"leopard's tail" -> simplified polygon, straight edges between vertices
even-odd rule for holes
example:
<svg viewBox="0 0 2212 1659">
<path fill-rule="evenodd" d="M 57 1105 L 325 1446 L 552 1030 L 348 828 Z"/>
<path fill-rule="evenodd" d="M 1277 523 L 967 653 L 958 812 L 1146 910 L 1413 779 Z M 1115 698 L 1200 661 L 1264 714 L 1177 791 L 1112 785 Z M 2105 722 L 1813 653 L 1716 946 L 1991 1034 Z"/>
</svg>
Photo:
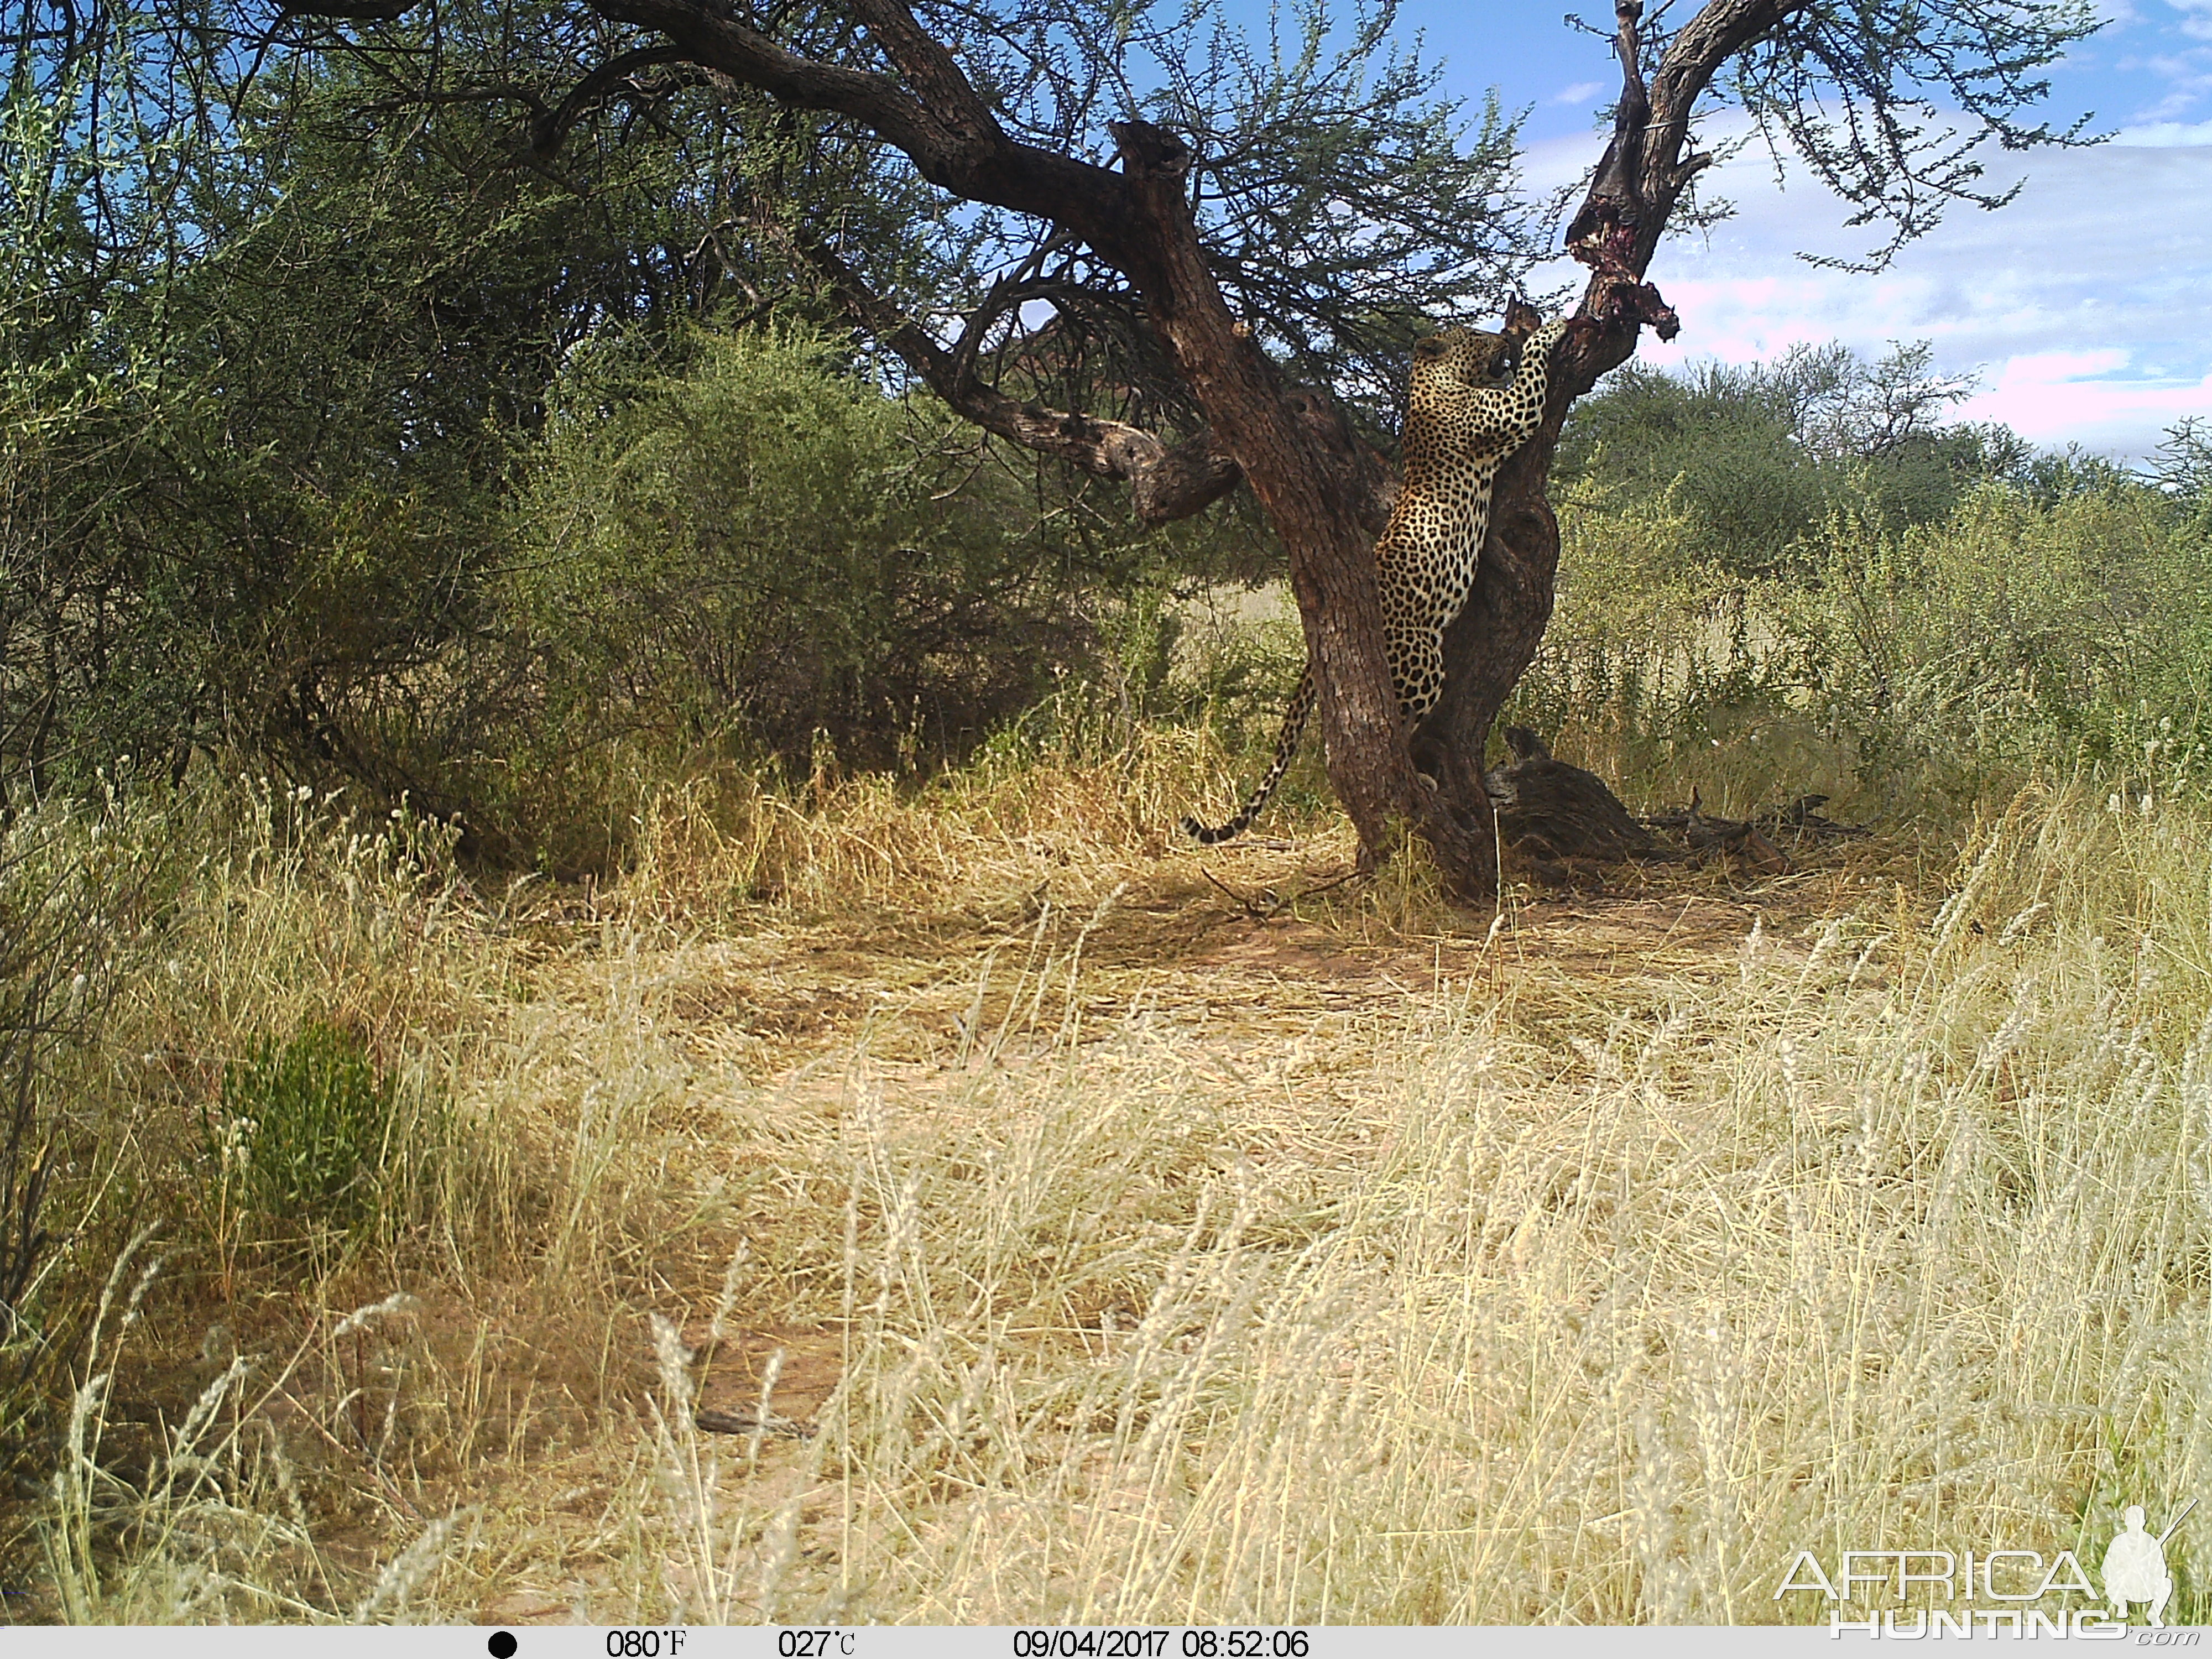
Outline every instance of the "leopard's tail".
<svg viewBox="0 0 2212 1659">
<path fill-rule="evenodd" d="M 1316 701 L 1315 682 L 1310 667 L 1300 678 L 1286 708 L 1271 765 L 1249 799 L 1237 814 L 1218 827 L 1208 828 L 1192 816 L 1182 820 L 1182 830 L 1202 845 L 1213 845 L 1241 834 L 1261 812 L 1287 770 L 1297 752 L 1305 725 Z"/>
</svg>

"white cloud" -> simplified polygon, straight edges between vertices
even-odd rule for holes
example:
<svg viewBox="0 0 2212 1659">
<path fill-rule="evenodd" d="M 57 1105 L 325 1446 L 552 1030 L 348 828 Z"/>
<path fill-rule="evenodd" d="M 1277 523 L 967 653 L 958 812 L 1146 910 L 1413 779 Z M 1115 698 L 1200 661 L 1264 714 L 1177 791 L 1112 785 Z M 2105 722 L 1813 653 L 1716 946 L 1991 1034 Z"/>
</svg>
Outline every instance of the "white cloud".
<svg viewBox="0 0 2212 1659">
<path fill-rule="evenodd" d="M 2186 124 L 2168 120 L 2128 126 L 2115 132 L 2111 142 L 2118 145 L 2147 147 L 2181 147 L 2212 145 L 2212 120 Z"/>
<path fill-rule="evenodd" d="M 2193 383 L 2128 379 L 2114 373 L 2125 368 L 2129 354 L 2121 349 L 2094 352 L 2031 354 L 2007 360 L 1994 385 L 1961 405 L 1958 412 L 1966 419 L 2001 419 L 2033 441 L 2049 446 L 2075 441 L 2091 450 L 2118 448 L 2137 455 L 2150 447 L 2140 440 L 2148 432 L 2151 439 L 2185 416 L 2212 414 L 2212 373 Z"/>
<path fill-rule="evenodd" d="M 2180 90 L 2175 95 L 2194 95 L 2212 83 L 2212 74 L 2208 74 L 2208 52 L 2204 47 L 2191 48 L 2180 53 L 2123 57 L 2115 66 L 2123 72 L 2145 72 L 2172 82 Z M 2212 28 L 2212 19 L 2207 19 L 2207 28 Z"/>
<path fill-rule="evenodd" d="M 1996 213 L 1955 207 L 1942 225 L 1875 275 L 1815 267 L 1793 257 L 1799 251 L 1838 258 L 1862 257 L 1879 242 L 1872 228 L 1842 229 L 1848 210 L 1810 179 L 1797 176 L 1778 189 L 1764 153 L 1746 154 L 1711 171 L 1711 191 L 1737 204 L 1737 216 L 1706 236 L 1676 237 L 1662 243 L 1650 275 L 1682 319 L 1682 335 L 1669 346 L 1645 335 L 1641 360 L 1663 367 L 1708 356 L 1736 362 L 1768 357 L 1797 343 L 1840 339 L 1865 354 L 1879 354 L 1891 340 L 1931 340 L 1941 372 L 1980 371 L 1984 388 L 1966 410 L 1972 418 L 2005 420 L 2033 441 L 2144 456 L 2167 426 L 2186 414 L 2212 415 L 2212 228 L 2190 210 L 2212 172 L 2212 132 L 2178 128 L 2142 131 L 2133 143 L 1992 157 L 1991 179 L 2006 184 L 2008 163 L 2028 178 L 2019 199 Z M 1601 141 L 1587 136 L 1533 147 L 1526 171 L 1535 187 L 1574 181 L 1595 159 Z M 1538 274 L 1539 283 L 1580 283 L 1580 269 L 1561 259 Z"/>
<path fill-rule="evenodd" d="M 1546 101 L 1553 106 L 1575 106 L 1586 105 L 1607 90 L 1607 83 L 1601 81 L 1577 82 L 1564 88 Z"/>
<path fill-rule="evenodd" d="M 2138 127 L 2155 128 L 2173 124 L 2174 118 L 2194 110 L 2202 100 L 2202 88 L 2179 89 L 2138 109 L 2131 118 L 2130 125 Z"/>
</svg>

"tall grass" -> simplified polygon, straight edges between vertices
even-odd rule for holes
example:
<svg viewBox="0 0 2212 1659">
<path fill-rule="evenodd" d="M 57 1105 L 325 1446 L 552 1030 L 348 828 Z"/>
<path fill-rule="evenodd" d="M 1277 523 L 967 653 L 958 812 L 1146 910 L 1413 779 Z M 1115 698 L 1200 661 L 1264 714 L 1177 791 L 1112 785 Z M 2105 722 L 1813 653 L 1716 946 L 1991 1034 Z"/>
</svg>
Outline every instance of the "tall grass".
<svg viewBox="0 0 2212 1659">
<path fill-rule="evenodd" d="M 541 1009 L 485 1019 L 484 912 L 412 1007 L 423 1031 L 479 1020 L 448 1086 L 538 1188 L 537 1207 L 455 1184 L 434 1231 L 461 1258 L 389 1246 L 362 1270 L 484 1309 L 532 1274 L 560 1296 L 572 1343 L 624 1346 L 558 1444 L 507 1442 L 525 1465 L 599 1470 L 599 1567 L 572 1591 L 592 1617 L 1329 1620 L 1766 1619 L 1787 1555 L 1906 1536 L 2051 1550 L 2100 1541 L 2127 1501 L 2164 1512 L 2208 1472 L 2202 1361 L 2212 1245 L 2212 949 L 2198 821 L 2185 806 L 2112 811 L 2095 792 L 2035 790 L 1972 832 L 1937 904 L 1843 869 L 1826 913 L 1784 907 L 1744 933 L 1723 977 L 1651 969 L 1600 986 L 1550 969 L 1519 921 L 1467 965 L 1336 1016 L 1215 967 L 1201 1010 L 1116 933 L 1160 887 L 1046 905 L 981 965 L 898 995 L 980 1011 L 935 1066 L 915 1066 L 893 1014 L 860 1026 L 819 1079 L 702 1069 L 677 1009 L 728 924 L 686 928 L 643 886 Z M 100 1452 L 122 1331 L 210 1245 L 187 1217 L 158 1279 L 125 1251 L 92 1331 L 40 1522 L 58 1617 L 396 1616 L 471 1616 L 547 1543 L 511 1468 L 408 1447 L 490 1445 L 481 1376 L 412 1336 L 414 1380 L 358 1407 L 369 1374 L 328 1314 L 250 1353 L 210 1345 L 196 1406 L 125 1475 Z M 703 1437 L 690 1420 L 699 1374 L 673 1324 L 697 1295 L 730 1331 L 827 1330 L 836 1376 L 804 1440 Z M 1048 817 L 1008 793 L 890 807 L 862 793 L 831 798 L 775 870 L 880 855 L 889 830 L 969 845 L 913 892 L 954 901 L 986 851 L 1026 872 Z M 336 1564 L 315 1537 L 319 1492 L 347 1483 L 384 1492 L 392 1571 Z M 672 824 L 661 830 L 663 899 L 722 866 L 677 866 Z M 1103 883 L 1101 831 L 1061 867 Z M 747 927 L 789 927 L 789 909 L 757 908 Z M 210 1308 L 204 1279 L 171 1311 Z"/>
<path fill-rule="evenodd" d="M 60 817 L 48 831 L 56 854 L 101 877 L 100 957 L 112 982 L 88 1042 L 51 1070 L 54 1104 L 39 1127 L 63 1171 L 47 1197 L 57 1248 L 22 1310 L 24 1327 L 7 1375 L 6 1452 L 18 1490 L 45 1493 L 3 1534 L 11 1561 L 41 1560 L 48 1614 L 86 1620 L 293 1616 L 327 1601 L 331 1587 L 308 1528 L 310 1506 L 333 1518 L 320 1443 L 349 1438 L 371 1454 L 394 1401 L 374 1374 L 392 1358 L 358 1334 L 342 1354 L 328 1346 L 339 1318 L 308 1315 L 307 1335 L 261 1318 L 272 1292 L 316 1305 L 368 1274 L 498 1251 L 509 1183 L 487 1178 L 503 1161 L 495 1137 L 442 1109 L 444 1085 L 465 1073 L 507 976 L 451 867 L 449 836 L 401 814 L 365 823 L 332 799 L 245 778 L 173 794 L 118 785 L 100 811 Z"/>
<path fill-rule="evenodd" d="M 716 1553 L 789 1617 L 975 1621 L 1766 1620 L 1790 1555 L 1897 1542 L 2100 1552 L 2130 1501 L 2169 1516 L 2210 1470 L 2203 1355 L 2212 1241 L 2212 948 L 2197 822 L 2036 792 L 1976 832 L 1934 915 L 1877 902 L 1781 937 L 1753 928 L 1724 981 L 1645 982 L 1624 1006 L 1558 982 L 1510 995 L 1437 986 L 1317 1063 L 1263 1010 L 1210 1040 L 1141 1007 L 1096 1027 L 1071 1003 L 1047 1040 L 936 1098 L 854 1059 L 842 1161 L 824 1161 L 851 1218 L 837 1273 L 852 1311 L 846 1370 L 788 1504 L 732 1513 Z M 1198 1080 L 1234 1063 L 1242 1089 Z"/>
</svg>

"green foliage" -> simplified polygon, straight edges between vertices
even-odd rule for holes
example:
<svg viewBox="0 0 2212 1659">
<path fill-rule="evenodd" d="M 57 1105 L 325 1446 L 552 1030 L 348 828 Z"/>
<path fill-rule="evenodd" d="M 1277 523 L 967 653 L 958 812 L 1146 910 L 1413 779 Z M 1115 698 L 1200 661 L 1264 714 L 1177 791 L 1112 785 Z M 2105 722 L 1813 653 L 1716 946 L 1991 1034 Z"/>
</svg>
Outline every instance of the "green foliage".
<svg viewBox="0 0 2212 1659">
<path fill-rule="evenodd" d="M 1978 480 L 1997 477 L 2027 484 L 2034 464 L 2025 444 L 2002 427 L 1942 424 L 1942 412 L 1971 390 L 1972 378 L 1935 375 L 1930 349 L 1921 342 L 1867 364 L 1840 345 L 1796 348 L 1771 363 L 1737 367 L 1709 362 L 1677 375 L 1629 365 L 1573 410 L 1559 447 L 1554 495 L 1619 514 L 1659 510 L 1678 520 L 1676 543 L 1695 559 L 1747 577 L 1791 568 L 1831 513 L 1853 510 L 1898 526 L 1941 520 Z"/>
<path fill-rule="evenodd" d="M 1657 507 L 1682 522 L 1681 546 L 1747 574 L 1778 568 L 1820 515 L 1828 497 L 1829 470 L 1798 444 L 1789 425 L 1753 388 L 1741 388 L 1735 371 L 1711 368 L 1695 383 L 1631 367 L 1617 373 L 1605 391 L 1578 405 L 1563 439 L 1557 471 L 1560 495 L 1632 515 Z"/>
<path fill-rule="evenodd" d="M 1817 656 L 1838 666 L 1829 694 L 1864 708 L 1867 733 L 1948 731 L 1953 748 L 2017 763 L 2057 746 L 2062 752 L 2087 740 L 2100 711 L 2144 694 L 2174 695 L 2170 670 L 2195 654 L 2190 635 L 2206 613 L 2183 568 L 2193 550 L 2176 545 L 2164 505 L 2141 490 L 2074 495 L 2045 505 L 2018 490 L 1987 487 L 1971 496 L 1947 523 L 1884 536 L 1841 519 L 1823 537 L 1826 581 L 1802 623 Z"/>
<path fill-rule="evenodd" d="M 380 732 L 406 702 L 405 683 L 471 623 L 470 567 L 487 550 L 485 491 L 504 453 L 501 427 L 532 398 L 555 349 L 545 303 L 562 216 L 530 213 L 527 191 L 460 188 L 404 137 L 350 143 L 333 128 L 327 82 L 294 76 L 280 106 L 265 90 L 242 100 L 225 157 L 203 160 L 191 179 L 199 240 L 170 244 L 129 270 L 76 270 L 100 297 L 12 337 L 19 382 L 37 362 L 110 364 L 72 401 L 36 389 L 25 399 L 44 412 L 0 458 L 8 505 L 0 550 L 9 575 L 0 684 L 0 787 L 83 789 L 96 769 L 128 753 L 178 775 L 195 749 L 244 745 L 292 773 L 348 771 L 380 787 L 394 781 Z M 0 231 L 20 264 L 37 228 Z M 51 210 L 65 219 L 82 205 L 65 191 Z"/>
<path fill-rule="evenodd" d="M 1776 787 L 1860 788 L 1873 808 L 1966 796 L 2039 769 L 2087 770 L 2131 800 L 2212 787 L 2212 535 L 2161 490 L 2127 480 L 2108 464 L 2042 489 L 2050 474 L 1974 485 L 1943 520 L 1898 525 L 1872 490 L 1844 491 L 1815 530 L 1797 543 L 1789 574 L 1747 577 L 1713 561 L 1699 521 L 1671 507 L 1679 490 L 1616 512 L 1575 505 L 1561 515 L 1565 547 L 1560 606 L 1535 668 L 1516 693 L 1516 714 L 1547 729 L 1603 733 L 1631 771 L 1691 765 L 1711 744 L 1755 732 L 1776 757 Z"/>
<path fill-rule="evenodd" d="M 726 234 L 733 202 L 787 162 L 794 139 L 766 131 L 766 108 L 738 100 L 729 112 L 760 141 L 732 149 L 715 136 L 571 144 L 559 179 L 515 166 L 513 110 L 466 100 L 393 118 L 392 81 L 415 58 L 283 53 L 231 58 L 157 6 L 118 19 L 143 32 L 123 51 L 27 52 L 0 101 L 0 793 L 81 790 L 122 755 L 180 777 L 195 753 L 245 750 L 259 767 L 498 828 L 471 793 L 486 758 L 531 712 L 535 667 L 489 615 L 486 589 L 506 562 L 507 477 L 514 440 L 543 426 L 549 391 L 575 343 L 617 319 L 627 334 L 661 336 L 733 293 L 776 292 L 775 305 L 803 315 L 812 299 Z M 453 11 L 493 79 L 573 78 L 596 60 L 594 42 Z M 850 170 L 828 164 L 780 185 L 787 196 L 841 188 Z M 855 217 L 890 236 L 902 204 L 891 191 Z"/>
<path fill-rule="evenodd" d="M 527 458 L 513 528 L 515 565 L 499 600 L 544 674 L 550 745 L 581 745 L 632 732 L 682 750 L 725 745 L 805 765 L 824 733 L 841 757 L 872 766 L 966 746 L 1043 692 L 1087 641 L 1082 592 L 1103 573 L 1043 536 L 993 471 L 920 442 L 904 409 L 833 367 L 830 347 L 811 335 L 787 331 L 735 337 L 695 333 L 676 351 L 640 362 L 612 349 L 584 356 L 562 384 L 544 440 Z"/>
<path fill-rule="evenodd" d="M 341 1237 L 375 1221 L 381 1212 L 386 1174 L 398 1164 L 425 1156 L 419 1125 L 409 1123 L 394 1080 L 380 1073 L 358 1036 L 322 1022 L 309 1022 L 283 1044 L 265 1040 L 247 1059 L 226 1066 L 219 1109 L 204 1118 L 204 1150 L 220 1188 L 215 1201 L 219 1216 L 262 1224 L 306 1224 L 316 1237 Z"/>
<path fill-rule="evenodd" d="M 204 752 L 461 823 L 467 853 L 571 868 L 613 855 L 644 773 L 732 750 L 805 763 L 821 731 L 848 761 L 892 766 L 961 750 L 1087 656 L 1139 568 L 1252 563 L 1248 520 L 1139 534 L 1115 486 L 1070 483 L 948 434 L 942 416 L 894 405 L 854 375 L 850 350 L 806 332 L 822 305 L 781 245 L 743 232 L 758 191 L 787 206 L 832 201 L 843 228 L 922 282 L 947 276 L 901 253 L 914 184 L 760 100 L 674 88 L 684 119 L 623 136 L 588 125 L 563 148 L 560 179 L 513 166 L 514 111 L 495 98 L 392 113 L 392 87 L 420 67 L 407 50 L 275 57 L 248 82 L 225 60 L 198 64 L 234 113 L 161 152 L 193 200 L 194 234 L 94 268 L 83 216 L 125 195 L 77 130 L 49 118 L 46 82 L 15 88 L 2 143 L 21 216 L 0 227 L 0 259 L 40 276 L 0 296 L 0 337 L 12 375 L 0 390 L 0 797 L 85 790 L 122 756 L 176 780 Z M 508 28 L 521 15 L 449 11 L 452 73 L 557 93 L 597 60 L 598 38 L 526 6 L 547 27 Z M 741 305 L 791 347 L 746 369 L 694 326 Z M 591 498 L 601 481 L 612 490 L 580 520 L 558 503 Z M 191 56 L 183 35 L 149 47 Z"/>
</svg>

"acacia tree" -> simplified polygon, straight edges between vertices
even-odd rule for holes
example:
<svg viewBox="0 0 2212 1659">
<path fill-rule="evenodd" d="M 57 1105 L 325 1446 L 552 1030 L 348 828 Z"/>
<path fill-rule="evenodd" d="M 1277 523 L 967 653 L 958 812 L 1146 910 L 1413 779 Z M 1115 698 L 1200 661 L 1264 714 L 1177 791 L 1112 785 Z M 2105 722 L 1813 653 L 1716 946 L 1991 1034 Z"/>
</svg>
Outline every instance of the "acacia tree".
<svg viewBox="0 0 2212 1659">
<path fill-rule="evenodd" d="M 1370 552 L 1395 482 L 1358 416 L 1384 399 L 1390 349 L 1414 314 L 1446 309 L 1526 270 L 1529 210 L 1505 194 L 1511 125 L 1492 114 L 1472 148 L 1457 143 L 1418 67 L 1388 54 L 1388 7 L 1358 16 L 1348 52 L 1329 53 L 1330 20 L 1317 7 L 1256 52 L 1203 6 L 1067 6 L 1053 0 L 850 0 L 829 7 L 737 0 L 538 0 L 539 22 L 597 60 L 558 90 L 537 77 L 451 77 L 449 42 L 486 0 L 292 0 L 265 27 L 295 49 L 369 52 L 419 67 L 419 100 L 511 100 L 522 106 L 532 163 L 550 169 L 580 125 L 611 117 L 666 124 L 717 100 L 767 113 L 749 130 L 783 140 L 732 206 L 730 228 L 779 242 L 920 380 L 988 432 L 1129 486 L 1139 516 L 1156 523 L 1190 514 L 1248 487 L 1284 546 L 1318 685 L 1330 779 L 1371 859 L 1408 823 L 1431 844 L 1449 884 L 1470 897 L 1495 892 L 1491 807 L 1479 775 L 1491 724 L 1533 656 L 1550 614 L 1559 543 L 1543 489 L 1566 407 L 1632 353 L 1643 326 L 1671 337 L 1677 320 L 1644 277 L 1664 232 L 1695 205 L 1698 120 L 1734 106 L 1888 236 L 1878 261 L 1960 202 L 1995 208 L 2011 193 L 1984 183 L 1983 149 L 2075 141 L 2079 131 L 2026 120 L 2049 88 L 2039 73 L 2096 23 L 2083 0 L 1711 0 L 1690 14 L 1618 0 L 1610 40 L 1622 76 L 1610 143 L 1565 230 L 1565 247 L 1589 270 L 1541 428 L 1502 471 L 1480 579 L 1447 644 L 1447 694 L 1418 733 L 1401 732 L 1385 662 Z M 827 147 L 871 151 L 884 185 L 937 216 L 937 258 L 973 277 L 958 319 L 932 313 L 945 295 L 906 270 L 876 270 L 841 218 L 784 188 Z M 1057 405 L 1040 395 L 1072 360 L 1091 365 Z M 1390 294 L 1361 294 L 1384 270 Z"/>
</svg>

